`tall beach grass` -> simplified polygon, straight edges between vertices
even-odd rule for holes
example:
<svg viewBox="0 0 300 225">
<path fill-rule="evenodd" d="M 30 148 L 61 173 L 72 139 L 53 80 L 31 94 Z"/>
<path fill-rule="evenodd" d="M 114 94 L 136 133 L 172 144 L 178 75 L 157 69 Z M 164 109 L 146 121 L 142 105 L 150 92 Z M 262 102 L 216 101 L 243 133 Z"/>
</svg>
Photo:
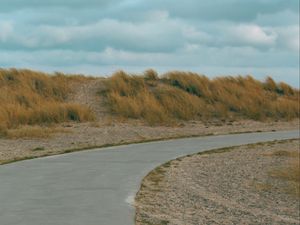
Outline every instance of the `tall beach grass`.
<svg viewBox="0 0 300 225">
<path fill-rule="evenodd" d="M 241 76 L 234 77 L 230 76 L 210 79 L 205 76 L 194 73 L 174 71 L 166 73 L 159 77 L 154 70 L 147 70 L 143 76 L 131 75 L 121 71 L 116 72 L 113 76 L 107 79 L 106 84 L 107 89 L 106 94 L 109 106 L 112 112 L 117 115 L 128 118 L 132 118 L 143 119 L 150 124 L 154 124 L 167 123 L 178 120 L 200 120 L 223 119 L 249 119 L 262 121 L 269 120 L 290 120 L 295 118 L 299 118 L 299 90 L 296 89 L 283 82 L 277 83 L 268 76 L 264 82 L 259 81 L 250 76 L 243 77 Z"/>
</svg>

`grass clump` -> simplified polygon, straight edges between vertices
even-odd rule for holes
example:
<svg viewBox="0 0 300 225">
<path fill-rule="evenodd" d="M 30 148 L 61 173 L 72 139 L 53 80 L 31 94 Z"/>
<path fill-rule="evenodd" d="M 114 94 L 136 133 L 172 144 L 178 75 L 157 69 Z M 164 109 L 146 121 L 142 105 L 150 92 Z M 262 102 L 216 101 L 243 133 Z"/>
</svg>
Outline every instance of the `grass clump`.
<svg viewBox="0 0 300 225">
<path fill-rule="evenodd" d="M 67 103 L 67 98 L 71 91 L 70 83 L 79 82 L 85 79 L 85 78 L 78 76 L 67 76 L 60 74 L 49 75 L 44 73 L 27 70 L 5 69 L 0 69 L 0 136 L 6 136 L 8 133 L 8 129 L 12 129 L 24 125 L 36 125 L 58 123 L 68 121 L 76 121 L 80 122 L 93 120 L 94 116 L 90 109 L 82 105 Z"/>
<path fill-rule="evenodd" d="M 108 101 L 112 111 L 117 114 L 127 118 L 144 119 L 150 124 L 170 124 L 176 119 L 181 119 L 185 120 L 192 119 L 196 119 L 200 118 L 202 114 L 201 112 L 204 107 L 204 103 L 203 100 L 182 90 L 162 82 L 153 71 L 147 71 L 144 77 L 132 75 L 129 75 L 122 71 L 116 73 L 110 78 L 107 81 L 107 93 Z"/>
<path fill-rule="evenodd" d="M 210 79 L 205 76 L 194 73 L 174 71 L 167 73 L 160 77 L 154 70 L 147 70 L 143 76 L 129 75 L 122 71 L 116 72 L 112 77 L 107 79 L 106 84 L 107 88 L 105 92 L 111 111 L 117 115 L 127 118 L 143 119 L 150 124 L 172 123 L 177 120 L 187 120 L 234 119 L 249 119 L 262 121 L 267 120 L 290 120 L 295 118 L 299 118 L 299 91 L 284 83 L 276 83 L 272 78 L 268 77 L 265 82 L 261 82 L 249 76 L 244 77 L 240 76 L 236 77 L 222 77 Z"/>
<path fill-rule="evenodd" d="M 147 120 L 150 124 L 160 123 L 169 120 L 163 107 L 157 100 L 154 95 L 150 92 L 148 88 L 145 80 L 143 77 L 135 76 L 131 76 L 122 71 L 119 71 L 109 78 L 107 82 L 108 90 L 107 95 L 109 104 L 113 112 L 127 118 L 137 118 L 135 119 L 143 118 Z"/>
<path fill-rule="evenodd" d="M 300 168 L 299 155 L 299 151 L 293 151 L 295 152 L 287 151 L 283 151 L 278 151 L 273 154 L 274 156 L 279 157 L 290 157 L 287 161 L 286 165 L 280 168 L 272 169 L 274 170 L 270 171 L 270 175 L 275 178 L 282 179 L 287 181 L 287 185 L 286 190 L 289 194 L 291 194 L 300 198 Z"/>
<path fill-rule="evenodd" d="M 35 126 L 31 126 L 25 125 L 27 126 L 22 126 L 15 129 L 9 129 L 7 132 L 6 137 L 10 138 L 11 139 L 16 139 L 23 138 L 21 139 L 32 138 L 37 138 L 39 139 L 44 138 L 48 138 L 52 136 L 54 134 L 60 132 L 60 133 L 64 133 L 68 132 L 66 130 L 53 127 L 47 127 Z"/>
<path fill-rule="evenodd" d="M 44 151 L 46 149 L 43 147 L 37 147 L 33 149 L 31 150 L 33 151 Z"/>
</svg>

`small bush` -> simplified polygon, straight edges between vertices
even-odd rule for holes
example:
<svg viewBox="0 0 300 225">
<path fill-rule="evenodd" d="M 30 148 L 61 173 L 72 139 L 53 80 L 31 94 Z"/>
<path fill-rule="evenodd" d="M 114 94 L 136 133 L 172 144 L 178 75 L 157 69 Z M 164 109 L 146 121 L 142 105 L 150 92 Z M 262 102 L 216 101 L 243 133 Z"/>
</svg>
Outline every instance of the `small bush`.
<svg viewBox="0 0 300 225">
<path fill-rule="evenodd" d="M 149 69 L 145 71 L 144 74 L 144 79 L 150 81 L 155 81 L 159 80 L 158 74 L 155 70 L 151 69 Z"/>
<path fill-rule="evenodd" d="M 204 76 L 199 75 L 195 73 L 191 73 L 176 71 L 172 72 L 171 72 L 164 74 L 163 78 L 165 81 L 173 86 L 177 87 L 191 94 L 196 95 L 199 97 L 209 97 L 211 96 L 210 83 L 208 78 Z"/>
<path fill-rule="evenodd" d="M 264 83 L 263 84 L 264 88 L 269 91 L 274 91 L 272 92 L 276 91 L 277 87 L 276 83 L 275 82 L 271 77 L 267 77 Z"/>
</svg>

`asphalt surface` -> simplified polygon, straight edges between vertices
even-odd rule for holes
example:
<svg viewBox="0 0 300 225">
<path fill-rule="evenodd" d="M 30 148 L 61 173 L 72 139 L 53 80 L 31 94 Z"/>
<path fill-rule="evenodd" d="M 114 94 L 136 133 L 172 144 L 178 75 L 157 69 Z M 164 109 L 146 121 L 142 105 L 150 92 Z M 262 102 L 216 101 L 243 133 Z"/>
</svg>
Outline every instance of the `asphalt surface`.
<svg viewBox="0 0 300 225">
<path fill-rule="evenodd" d="M 299 131 L 287 131 L 283 132 L 254 133 L 179 139 L 175 140 L 154 142 L 113 147 L 85 151 L 18 162 L 0 166 L 0 225 L 133 225 L 135 211 L 132 205 L 134 197 L 139 188 L 140 182 L 146 174 L 160 164 L 183 155 L 194 153 L 210 149 L 258 142 L 284 139 L 299 138 Z"/>
</svg>

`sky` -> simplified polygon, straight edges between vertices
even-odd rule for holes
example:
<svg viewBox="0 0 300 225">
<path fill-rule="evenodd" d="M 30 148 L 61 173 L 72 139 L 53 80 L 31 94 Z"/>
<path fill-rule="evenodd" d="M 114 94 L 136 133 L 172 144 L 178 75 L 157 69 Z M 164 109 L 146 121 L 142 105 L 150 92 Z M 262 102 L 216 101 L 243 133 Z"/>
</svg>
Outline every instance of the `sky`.
<svg viewBox="0 0 300 225">
<path fill-rule="evenodd" d="M 0 0 L 0 68 L 26 68 L 50 72 L 57 71 L 71 73 L 80 73 L 96 75 L 107 75 L 117 70 L 122 69 L 129 72 L 140 73 L 149 68 L 155 69 L 161 73 L 171 70 L 181 70 L 197 72 L 211 77 L 225 75 L 252 75 L 259 79 L 269 75 L 278 81 L 284 81 L 299 88 L 299 0 L 193 0 L 42 0 Z"/>
</svg>

